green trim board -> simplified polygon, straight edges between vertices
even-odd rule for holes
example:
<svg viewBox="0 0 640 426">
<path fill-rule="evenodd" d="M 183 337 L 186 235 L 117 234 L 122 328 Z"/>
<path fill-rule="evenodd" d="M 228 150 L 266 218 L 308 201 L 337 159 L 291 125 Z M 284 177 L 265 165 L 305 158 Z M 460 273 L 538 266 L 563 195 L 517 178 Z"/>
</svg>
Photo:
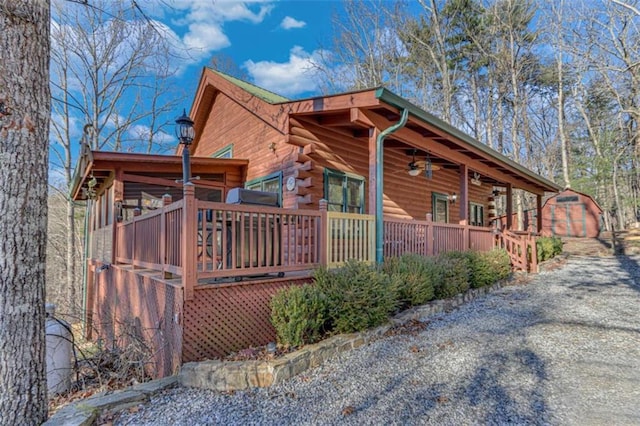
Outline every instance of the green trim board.
<svg viewBox="0 0 640 426">
<path fill-rule="evenodd" d="M 213 158 L 233 158 L 233 143 L 222 148 L 215 152 L 210 156 Z"/>
<path fill-rule="evenodd" d="M 472 202 L 469 202 L 469 224 L 473 226 L 484 226 L 485 221 L 484 218 L 484 211 L 485 207 L 481 204 Z"/>
<path fill-rule="evenodd" d="M 365 178 L 361 176 L 351 173 L 328 168 L 325 168 L 323 173 L 324 181 L 323 185 L 324 193 L 324 197 L 328 202 L 328 206 L 329 210 L 336 211 L 356 213 L 364 213 L 365 195 Z M 336 200 L 335 194 L 330 191 L 330 183 L 331 179 L 337 179 L 341 181 L 341 191 L 339 195 L 340 201 Z M 353 201 L 354 195 L 349 193 L 350 188 L 350 184 L 355 184 L 357 191 L 355 203 Z M 335 210 L 336 205 L 340 207 L 339 210 Z"/>
<path fill-rule="evenodd" d="M 449 195 L 435 192 L 432 192 L 432 221 L 437 222 L 449 223 L 449 201 L 448 196 Z M 439 204 L 440 206 L 443 201 L 445 210 L 444 213 L 444 221 L 440 220 L 441 219 L 438 214 L 437 207 Z"/>
<path fill-rule="evenodd" d="M 265 192 L 272 192 L 278 194 L 278 202 L 279 206 L 282 206 L 282 195 L 283 177 L 283 173 L 281 172 L 277 172 L 245 182 L 245 189 L 257 190 Z M 270 185 L 275 182 L 278 190 L 272 190 L 275 188 Z"/>
</svg>

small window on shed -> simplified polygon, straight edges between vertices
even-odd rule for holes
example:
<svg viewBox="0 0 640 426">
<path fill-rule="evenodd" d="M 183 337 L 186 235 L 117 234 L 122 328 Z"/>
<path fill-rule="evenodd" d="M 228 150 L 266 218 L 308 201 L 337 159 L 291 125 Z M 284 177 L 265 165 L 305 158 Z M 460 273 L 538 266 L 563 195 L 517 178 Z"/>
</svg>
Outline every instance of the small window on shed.
<svg viewBox="0 0 640 426">
<path fill-rule="evenodd" d="M 557 203 L 562 203 L 577 202 L 579 201 L 579 197 L 576 195 L 571 195 L 573 196 L 568 196 L 558 197 L 556 200 Z"/>
</svg>

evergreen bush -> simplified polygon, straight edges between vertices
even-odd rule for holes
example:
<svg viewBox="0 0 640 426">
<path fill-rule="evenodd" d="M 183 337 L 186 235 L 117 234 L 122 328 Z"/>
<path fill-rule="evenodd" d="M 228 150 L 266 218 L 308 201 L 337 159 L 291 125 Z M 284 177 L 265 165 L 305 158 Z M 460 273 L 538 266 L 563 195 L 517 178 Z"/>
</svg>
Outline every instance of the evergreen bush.
<svg viewBox="0 0 640 426">
<path fill-rule="evenodd" d="M 327 300 L 323 293 L 315 286 L 306 284 L 302 286 L 295 286 L 276 292 L 271 301 L 271 322 L 275 329 L 279 343 L 287 346 L 296 347 L 301 345 L 314 343 L 322 339 L 325 331 L 325 325 L 327 321 Z"/>
<path fill-rule="evenodd" d="M 396 286 L 396 298 L 399 304 L 400 309 L 423 304 L 434 298 L 434 291 L 433 280 L 434 276 L 433 269 L 435 268 L 433 259 L 423 256 L 415 254 L 406 254 L 402 256 L 390 258 L 385 261 L 384 268 L 386 273 L 395 278 Z"/>
<path fill-rule="evenodd" d="M 561 253 L 563 245 L 562 240 L 558 237 L 555 236 L 551 237 L 539 237 L 536 242 L 536 248 L 539 262 L 547 260 Z"/>
<path fill-rule="evenodd" d="M 323 268 L 317 269 L 314 277 L 319 290 L 326 296 L 328 307 L 329 326 L 332 331 L 339 333 L 348 333 L 363 330 L 383 324 L 397 307 L 396 293 L 398 285 L 397 277 L 393 277 L 374 267 L 362 262 L 349 261 L 344 267 L 330 271 Z"/>
<path fill-rule="evenodd" d="M 510 258 L 508 252 L 504 249 L 495 249 L 488 252 L 479 253 L 480 256 L 484 258 L 490 268 L 492 277 L 491 282 L 489 282 L 485 285 L 490 285 L 496 282 L 507 278 L 511 275 L 512 271 Z"/>
<path fill-rule="evenodd" d="M 439 271 L 440 283 L 435 285 L 435 294 L 437 298 L 442 299 L 454 296 L 459 293 L 463 293 L 469 289 L 471 271 L 469 258 L 467 254 L 463 252 L 452 251 L 443 253 L 437 256 L 436 261 Z"/>
</svg>

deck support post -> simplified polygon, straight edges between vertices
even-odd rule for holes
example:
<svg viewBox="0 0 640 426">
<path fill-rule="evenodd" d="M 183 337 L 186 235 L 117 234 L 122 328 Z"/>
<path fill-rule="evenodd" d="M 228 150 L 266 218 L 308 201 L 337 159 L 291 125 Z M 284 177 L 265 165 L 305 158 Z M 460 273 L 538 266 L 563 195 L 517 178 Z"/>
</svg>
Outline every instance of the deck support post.
<svg viewBox="0 0 640 426">
<path fill-rule="evenodd" d="M 536 229 L 538 234 L 541 234 L 542 230 L 542 195 L 537 193 L 536 198 L 536 209 L 537 213 L 536 220 Z"/>
<path fill-rule="evenodd" d="M 320 261 L 320 265 L 326 267 L 328 263 L 328 258 L 329 242 L 328 231 L 329 227 L 327 210 L 328 212 L 328 201 L 325 199 L 321 199 L 319 202 L 319 209 L 321 213 L 320 220 L 320 242 L 319 246 Z"/>
<path fill-rule="evenodd" d="M 427 227 L 426 234 L 426 256 L 434 256 L 434 237 L 433 232 L 432 213 L 427 213 L 426 216 Z"/>
<path fill-rule="evenodd" d="M 194 296 L 194 289 L 197 279 L 197 259 L 196 254 L 197 236 L 197 209 L 195 197 L 195 187 L 193 183 L 189 182 L 184 184 L 183 193 L 182 242 L 182 283 L 185 301 L 192 300 Z"/>
<path fill-rule="evenodd" d="M 465 164 L 461 164 L 459 168 L 460 174 L 460 194 L 458 203 L 459 207 L 459 218 L 461 225 L 463 221 L 468 221 L 468 166 Z"/>
<path fill-rule="evenodd" d="M 506 226 L 507 230 L 513 230 L 513 199 L 512 186 L 509 182 L 506 185 Z"/>
<path fill-rule="evenodd" d="M 376 264 L 381 264 L 384 259 L 383 249 L 384 239 L 383 201 L 383 168 L 384 158 L 383 151 L 384 139 L 390 134 L 401 128 L 406 124 L 408 117 L 408 109 L 403 109 L 399 122 L 386 129 L 379 133 L 376 139 L 376 172 L 375 176 L 376 186 L 375 234 L 376 238 Z"/>
</svg>

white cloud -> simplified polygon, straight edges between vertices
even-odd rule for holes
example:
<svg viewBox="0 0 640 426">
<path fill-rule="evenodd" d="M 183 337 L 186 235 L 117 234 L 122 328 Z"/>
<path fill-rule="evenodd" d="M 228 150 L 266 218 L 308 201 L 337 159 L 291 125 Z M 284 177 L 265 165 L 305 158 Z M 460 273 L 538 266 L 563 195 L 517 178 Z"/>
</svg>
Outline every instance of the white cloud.
<svg viewBox="0 0 640 426">
<path fill-rule="evenodd" d="M 209 54 L 210 52 L 221 49 L 230 45 L 229 38 L 222 32 L 222 28 L 218 25 L 214 23 L 196 22 L 189 25 L 189 31 L 184 37 L 184 44 L 187 49 L 198 51 L 201 55 L 205 56 Z M 200 56 L 197 52 L 195 56 Z"/>
<path fill-rule="evenodd" d="M 289 16 L 286 16 L 282 21 L 280 25 L 281 28 L 285 30 L 300 28 L 302 28 L 306 26 L 306 22 L 297 20 L 296 19 Z"/>
<path fill-rule="evenodd" d="M 224 26 L 225 22 L 242 21 L 257 24 L 261 23 L 273 8 L 273 0 L 250 0 L 246 1 L 228 0 L 176 0 L 166 7 L 171 8 L 172 15 L 179 16 L 172 24 L 188 28 L 182 39 L 182 43 L 187 50 L 193 62 L 197 62 L 210 56 L 213 52 L 232 45 L 230 41 L 224 32 Z"/>
<path fill-rule="evenodd" d="M 291 96 L 318 90 L 318 80 L 314 64 L 320 60 L 321 51 L 315 51 L 311 54 L 306 52 L 301 46 L 296 46 L 290 50 L 289 62 L 279 63 L 271 61 L 262 61 L 256 62 L 249 60 L 242 65 L 249 73 L 256 85 L 285 96 Z"/>
</svg>

